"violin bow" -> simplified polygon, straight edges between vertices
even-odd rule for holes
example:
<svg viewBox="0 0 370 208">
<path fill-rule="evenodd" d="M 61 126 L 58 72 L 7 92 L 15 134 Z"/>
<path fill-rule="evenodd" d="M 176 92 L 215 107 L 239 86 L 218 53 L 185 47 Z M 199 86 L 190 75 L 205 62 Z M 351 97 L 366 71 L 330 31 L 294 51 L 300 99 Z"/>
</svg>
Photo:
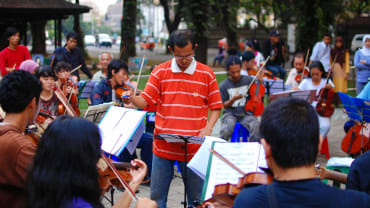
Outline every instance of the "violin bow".
<svg viewBox="0 0 370 208">
<path fill-rule="evenodd" d="M 116 176 L 117 178 L 123 186 L 128 192 L 128 193 L 135 202 L 139 199 L 138 198 L 135 193 L 130 187 L 128 184 L 122 177 L 119 173 L 118 171 L 112 163 L 107 157 L 104 153 L 103 151 L 102 153 L 102 157 L 103 159 Z"/>
<path fill-rule="evenodd" d="M 231 167 L 239 173 L 243 175 L 247 174 L 246 173 L 232 163 L 220 154 L 215 150 L 214 149 L 210 149 L 210 152 L 213 154 L 221 160 Z"/>
<path fill-rule="evenodd" d="M 81 65 L 78 66 L 71 70 L 71 74 L 72 73 L 78 70 L 83 66 Z"/>
<path fill-rule="evenodd" d="M 306 70 L 306 66 L 308 61 L 308 57 L 310 52 L 310 48 L 307 50 L 306 57 L 305 61 L 304 66 L 301 77 L 301 82 L 303 80 L 304 76 L 304 71 Z"/>
<path fill-rule="evenodd" d="M 249 85 L 246 91 L 246 94 L 243 96 L 247 96 L 247 94 L 250 88 L 256 79 L 258 75 L 262 70 L 270 58 L 270 56 L 268 56 L 264 63 L 258 70 L 255 76 Z"/>
<path fill-rule="evenodd" d="M 65 108 L 67 113 L 71 116 L 76 117 L 77 115 L 73 108 L 69 105 L 69 103 L 67 99 L 64 95 L 63 92 L 58 88 L 60 87 L 55 86 L 54 90 L 55 94 L 60 102 L 64 105 Z"/>
<path fill-rule="evenodd" d="M 137 86 L 134 90 L 134 94 L 133 94 L 135 97 L 137 89 L 139 87 L 139 83 L 141 75 L 145 60 L 145 56 L 143 56 L 142 59 L 142 61 L 138 76 L 137 82 Z"/>
</svg>

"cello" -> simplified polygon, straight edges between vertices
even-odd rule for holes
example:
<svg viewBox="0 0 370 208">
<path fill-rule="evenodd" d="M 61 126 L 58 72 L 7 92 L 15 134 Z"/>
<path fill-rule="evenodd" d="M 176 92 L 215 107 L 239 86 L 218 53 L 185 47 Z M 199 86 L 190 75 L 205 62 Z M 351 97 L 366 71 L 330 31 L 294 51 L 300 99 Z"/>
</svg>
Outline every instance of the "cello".
<svg viewBox="0 0 370 208">
<path fill-rule="evenodd" d="M 247 102 L 245 107 L 245 111 L 249 111 L 253 113 L 255 116 L 259 116 L 263 113 L 264 109 L 263 97 L 265 92 L 265 88 L 260 82 L 256 83 L 254 83 L 255 80 L 260 72 L 268 61 L 270 57 L 268 57 L 265 62 L 259 69 L 256 74 L 256 75 L 247 89 L 248 94 L 249 92 L 250 98 Z"/>
<path fill-rule="evenodd" d="M 332 117 L 330 116 L 334 113 L 334 109 L 333 100 L 335 95 L 335 91 L 332 89 L 328 89 L 325 87 L 320 90 L 319 95 L 318 102 L 316 108 L 317 113 L 321 116 L 326 117 Z M 333 62 L 333 63 L 329 71 L 326 81 L 326 86 L 329 82 L 329 80 L 333 67 L 333 66 L 337 57 L 336 55 Z"/>
</svg>

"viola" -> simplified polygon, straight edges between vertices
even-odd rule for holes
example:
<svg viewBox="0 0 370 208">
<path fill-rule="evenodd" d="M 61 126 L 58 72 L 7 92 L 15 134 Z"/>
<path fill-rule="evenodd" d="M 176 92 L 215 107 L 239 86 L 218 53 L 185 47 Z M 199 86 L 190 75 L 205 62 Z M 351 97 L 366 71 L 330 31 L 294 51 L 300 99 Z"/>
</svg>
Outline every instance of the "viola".
<svg viewBox="0 0 370 208">
<path fill-rule="evenodd" d="M 78 91 L 78 86 L 74 84 L 72 80 L 64 78 L 60 78 L 61 84 L 60 88 L 64 94 L 64 95 L 68 100 L 68 101 L 74 110 L 77 116 L 80 116 L 80 111 L 78 107 L 78 98 L 74 91 Z M 65 114 L 66 110 L 64 106 L 65 105 L 59 105 L 58 108 L 58 114 L 61 115 Z"/>
<path fill-rule="evenodd" d="M 245 109 L 247 111 L 251 111 L 255 116 L 259 116 L 263 113 L 264 109 L 263 97 L 265 92 L 265 88 L 259 81 L 258 83 L 254 83 L 249 90 L 250 98 L 246 104 Z"/>
<path fill-rule="evenodd" d="M 349 154 L 358 154 L 362 152 L 365 152 L 370 149 L 370 145 L 369 138 L 366 136 L 361 134 L 362 129 L 365 128 L 365 125 L 360 123 L 356 123 L 347 133 L 343 139 L 341 144 L 341 148 L 343 152 L 345 152 Z"/>
</svg>

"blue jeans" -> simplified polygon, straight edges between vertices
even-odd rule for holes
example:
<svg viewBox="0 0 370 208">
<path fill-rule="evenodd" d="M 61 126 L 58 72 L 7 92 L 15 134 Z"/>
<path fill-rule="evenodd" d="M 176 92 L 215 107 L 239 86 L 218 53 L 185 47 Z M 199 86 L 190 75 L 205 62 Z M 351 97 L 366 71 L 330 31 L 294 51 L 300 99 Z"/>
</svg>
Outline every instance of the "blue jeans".
<svg viewBox="0 0 370 208">
<path fill-rule="evenodd" d="M 173 177 L 174 171 L 174 160 L 165 159 L 157 156 L 153 154 L 153 165 L 151 177 L 150 198 L 158 203 L 158 208 L 166 208 L 167 200 L 168 193 L 171 181 Z M 187 196 L 188 206 L 194 206 L 193 201 L 199 201 L 200 203 L 203 184 L 203 180 L 191 170 L 188 167 L 186 171 L 188 176 L 186 177 L 187 183 Z M 178 161 L 182 176 L 184 182 L 184 162 Z M 180 208 L 180 201 L 178 206 Z"/>
<path fill-rule="evenodd" d="M 272 72 L 274 76 L 278 76 L 280 78 L 284 80 L 286 73 L 285 69 L 283 68 L 279 65 L 268 65 L 267 64 L 266 69 Z"/>
</svg>

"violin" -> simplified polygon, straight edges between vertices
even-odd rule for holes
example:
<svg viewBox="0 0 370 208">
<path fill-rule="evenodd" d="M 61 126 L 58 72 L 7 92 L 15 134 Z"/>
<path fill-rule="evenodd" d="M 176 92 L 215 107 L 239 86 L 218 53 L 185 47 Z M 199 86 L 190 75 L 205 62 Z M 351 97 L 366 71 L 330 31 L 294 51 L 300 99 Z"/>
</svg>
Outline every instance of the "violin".
<svg viewBox="0 0 370 208">
<path fill-rule="evenodd" d="M 210 152 L 223 161 L 238 172 L 244 176 L 240 177 L 237 184 L 231 184 L 229 183 L 216 185 L 213 193 L 211 198 L 203 202 L 198 208 L 208 208 L 207 203 L 212 203 L 217 202 L 225 207 L 233 207 L 233 203 L 237 196 L 243 188 L 254 187 L 252 186 L 268 184 L 273 182 L 273 175 L 270 169 L 260 168 L 266 173 L 253 172 L 246 174 L 236 166 L 217 152 L 211 148 Z"/>
<path fill-rule="evenodd" d="M 295 80 L 298 84 L 299 83 L 305 78 L 309 76 L 309 72 L 305 67 L 303 71 L 304 72 L 300 72 L 296 75 Z"/>
<path fill-rule="evenodd" d="M 30 126 L 26 128 L 25 135 L 27 137 L 36 145 L 38 145 L 39 142 L 41 137 L 37 133 L 38 130 L 36 126 Z"/>
<path fill-rule="evenodd" d="M 112 170 L 105 165 L 103 169 L 102 164 L 100 164 L 100 168 L 98 169 L 99 177 L 99 185 L 102 191 L 102 194 L 110 190 L 111 187 L 113 186 L 121 188 L 123 187 Z M 130 163 L 117 162 L 113 162 L 112 160 L 112 163 L 117 169 L 119 173 L 124 180 L 128 182 L 132 180 L 132 176 L 130 173 L 130 168 L 134 168 L 133 167 Z M 100 160 L 98 164 L 102 161 Z"/>
<path fill-rule="evenodd" d="M 268 79 L 272 79 L 275 80 L 280 78 L 277 78 L 277 77 L 273 75 L 273 73 L 267 70 L 265 70 L 264 75 L 263 77 Z M 247 68 L 248 75 L 252 76 L 256 76 L 257 74 L 257 70 L 250 68 L 248 70 Z"/>
<path fill-rule="evenodd" d="M 334 107 L 333 102 L 335 95 L 335 91 L 332 89 L 328 89 L 325 87 L 320 90 L 319 95 L 318 102 L 316 106 L 316 110 L 319 115 L 325 117 L 331 117 L 331 116 L 334 112 Z M 329 78 L 331 74 L 333 67 L 333 63 L 334 65 L 337 56 L 336 56 L 331 67 L 326 80 L 326 86 L 329 82 Z"/>
<path fill-rule="evenodd" d="M 343 139 L 341 143 L 341 147 L 342 151 L 347 153 L 348 154 L 358 154 L 362 152 L 365 152 L 370 149 L 370 145 L 369 138 L 366 136 L 361 134 L 361 129 L 366 128 L 365 125 L 360 123 L 356 123 L 347 133 Z"/>
<path fill-rule="evenodd" d="M 68 102 L 74 110 L 77 116 L 80 116 L 80 111 L 78 107 L 78 98 L 76 94 L 72 91 L 78 91 L 78 86 L 73 83 L 74 82 L 69 79 L 63 78 L 60 78 L 61 84 L 60 88 L 62 91 L 64 95 L 68 100 Z M 58 109 L 58 114 L 60 115 L 64 115 L 66 112 L 66 110 L 63 104 L 59 104 Z"/>
<path fill-rule="evenodd" d="M 250 98 L 247 102 L 245 108 L 246 111 L 248 111 L 252 112 L 255 116 L 259 116 L 263 113 L 264 109 L 264 106 L 263 99 L 265 91 L 265 87 L 259 82 L 252 84 L 252 85 L 249 91 L 250 97 Z"/>
<path fill-rule="evenodd" d="M 59 114 L 62 115 L 65 113 L 66 113 L 71 116 L 74 117 L 78 116 L 76 112 L 73 107 L 69 104 L 68 100 L 63 92 L 59 87 L 55 86 L 54 87 L 54 92 L 57 97 L 59 101 L 63 106 L 64 110 L 62 114 Z M 59 107 L 61 108 L 63 107 L 58 106 L 58 110 L 59 112 Z"/>
<path fill-rule="evenodd" d="M 296 75 L 295 80 L 298 83 L 300 83 L 304 78 L 309 76 L 309 72 L 307 68 L 306 67 L 308 60 L 308 56 L 310 51 L 310 47 L 307 51 L 305 60 L 303 70 Z"/>
<path fill-rule="evenodd" d="M 47 127 L 48 124 L 45 123 L 45 120 L 49 118 L 51 118 L 53 121 L 54 119 L 52 116 L 41 110 L 40 111 L 36 118 L 36 123 L 35 125 L 31 125 L 26 128 L 25 135 L 29 138 L 30 138 L 33 143 L 37 145 L 39 143 L 41 136 Z"/>
</svg>

